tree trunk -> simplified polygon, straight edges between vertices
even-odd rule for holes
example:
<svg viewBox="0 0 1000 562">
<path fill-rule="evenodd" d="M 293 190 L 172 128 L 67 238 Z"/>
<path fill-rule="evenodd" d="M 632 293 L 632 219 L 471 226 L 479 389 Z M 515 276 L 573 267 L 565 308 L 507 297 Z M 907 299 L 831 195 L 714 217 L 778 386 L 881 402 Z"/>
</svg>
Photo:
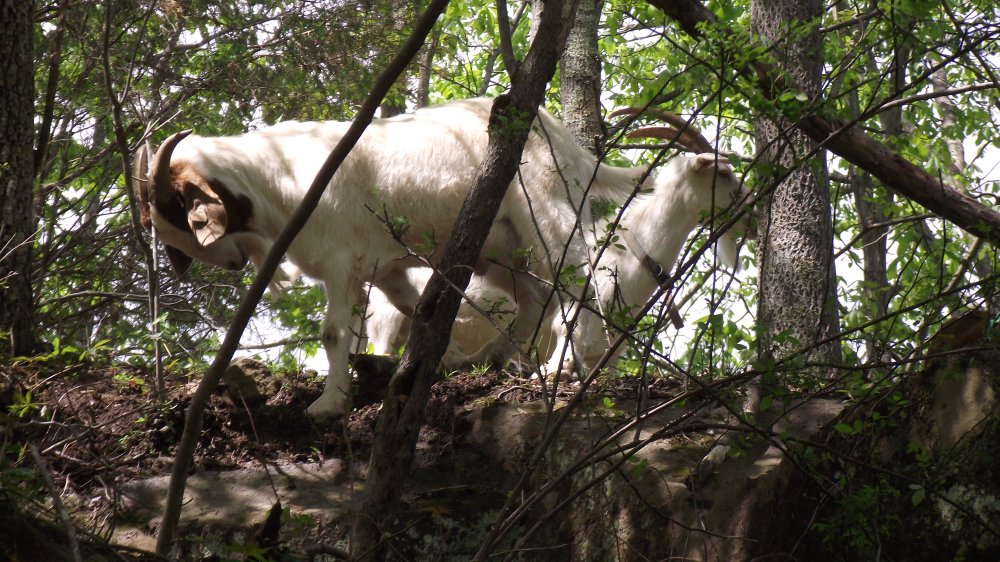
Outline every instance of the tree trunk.
<svg viewBox="0 0 1000 562">
<path fill-rule="evenodd" d="M 758 321 L 761 327 L 759 354 L 779 358 L 801 347 L 811 345 L 839 331 L 832 246 L 833 234 L 830 200 L 824 159 L 822 151 L 800 163 L 801 158 L 815 149 L 816 143 L 786 119 L 760 114 L 755 123 L 756 144 L 763 153 L 762 163 L 773 165 L 777 174 L 790 170 L 763 202 L 759 232 L 761 260 L 759 284 Z M 823 5 L 820 0 L 754 0 L 751 5 L 752 32 L 765 44 L 774 45 L 774 57 L 800 91 L 810 96 L 820 93 L 822 62 L 821 38 L 816 27 L 804 32 L 801 26 L 822 16 Z M 839 363 L 839 343 L 829 342 L 809 351 L 799 359 L 810 362 Z"/>
<path fill-rule="evenodd" d="M 967 166 L 964 148 L 960 139 L 947 139 L 947 144 L 951 158 L 949 165 L 949 171 L 956 176 L 960 176 L 965 173 Z M 936 97 L 934 102 L 941 116 L 942 129 L 946 129 L 956 126 L 956 111 L 954 102 L 947 96 Z M 934 93 L 947 90 L 949 86 L 946 72 L 943 67 L 932 73 L 930 79 Z"/>
<path fill-rule="evenodd" d="M 887 275 L 887 241 L 889 230 L 887 226 L 875 226 L 885 222 L 888 218 L 882 208 L 887 194 L 882 190 L 877 190 L 868 174 L 852 166 L 849 173 L 850 189 L 854 196 L 863 255 L 863 272 L 866 318 L 875 319 L 886 317 L 891 297 L 891 288 Z M 879 363 L 884 358 L 880 348 L 882 339 L 870 333 L 865 338 L 869 363 Z"/>
<path fill-rule="evenodd" d="M 602 0 L 580 0 L 573 27 L 567 40 L 566 49 L 560 60 L 561 83 L 560 92 L 563 109 L 563 121 L 580 145 L 593 153 L 598 154 L 605 134 L 601 119 L 600 102 L 601 80 L 601 62 L 598 50 L 598 28 L 601 14 Z"/>
<path fill-rule="evenodd" d="M 863 257 L 863 288 L 864 300 L 862 304 L 866 318 L 872 319 L 883 318 L 887 315 L 892 294 L 887 274 L 887 246 L 889 234 L 889 226 L 878 226 L 889 218 L 884 210 L 886 204 L 892 205 L 893 193 L 877 188 L 870 174 L 855 166 L 851 166 L 848 173 L 849 189 L 854 198 Z M 865 334 L 865 345 L 868 363 L 879 364 L 885 360 L 884 353 L 885 339 L 873 331 Z M 862 112 L 857 83 L 851 81 L 845 91 L 849 113 L 852 118 L 860 118 Z M 898 44 L 891 68 L 894 91 L 898 91 L 903 79 L 905 54 Z M 887 132 L 898 130 L 901 125 L 901 108 L 881 113 L 884 127 Z M 843 31 L 838 39 L 844 41 L 863 37 L 867 31 L 866 22 L 860 22 L 857 26 Z M 845 2 L 839 2 L 837 8 L 843 10 L 848 9 Z"/>
<path fill-rule="evenodd" d="M 0 248 L 0 332 L 4 332 L 0 352 L 15 355 L 28 355 L 36 351 L 38 341 L 34 315 L 31 278 L 33 239 L 36 221 L 33 202 L 33 188 L 34 156 L 32 147 L 34 106 L 33 33 L 34 2 L 30 0 L 0 0 L 0 52 L 0 120 Z"/>
<path fill-rule="evenodd" d="M 549 0 L 544 3 L 537 25 L 541 41 L 533 41 L 526 58 L 512 77 L 510 92 L 495 102 L 490 120 L 487 153 L 477 172 L 472 190 L 463 205 L 452 236 L 446 244 L 439 268 L 447 280 L 437 273 L 433 275 L 416 308 L 406 350 L 391 381 L 378 419 L 364 495 L 351 537 L 352 555 L 360 560 L 383 560 L 386 552 L 385 536 L 390 536 L 404 481 L 411 465 L 431 386 L 438 372 L 438 366 L 450 339 L 451 329 L 461 301 L 461 295 L 450 288 L 452 284 L 464 290 L 470 280 L 472 269 L 504 195 L 516 172 L 524 144 L 530 131 L 530 127 L 504 127 L 503 123 L 530 122 L 543 99 L 545 86 L 554 73 L 557 60 L 563 50 L 576 1 Z"/>
<path fill-rule="evenodd" d="M 435 28 L 430 38 L 429 42 L 425 44 L 417 58 L 418 64 L 418 75 L 415 94 L 415 104 L 417 108 L 427 107 L 430 103 L 430 83 L 433 66 L 433 62 L 440 36 L 440 28 Z"/>
<path fill-rule="evenodd" d="M 971 249 L 969 255 L 969 259 L 979 279 L 987 279 L 993 277 L 995 273 L 992 259 L 986 256 L 981 256 L 978 248 L 982 243 L 982 239 L 966 234 L 966 242 Z M 960 178 L 965 176 L 968 165 L 966 159 L 963 143 L 960 139 L 947 139 L 947 144 L 951 160 L 948 165 L 948 170 L 957 181 L 961 182 Z M 956 126 L 957 121 L 955 104 L 947 95 L 935 98 L 934 103 L 941 117 L 942 129 L 948 129 Z M 941 92 L 949 88 L 945 69 L 941 68 L 933 73 L 930 79 L 933 91 Z M 959 283 L 964 276 L 960 276 L 951 283 Z M 968 189 L 968 185 L 961 186 Z M 993 302 L 997 302 L 994 297 Z"/>
</svg>

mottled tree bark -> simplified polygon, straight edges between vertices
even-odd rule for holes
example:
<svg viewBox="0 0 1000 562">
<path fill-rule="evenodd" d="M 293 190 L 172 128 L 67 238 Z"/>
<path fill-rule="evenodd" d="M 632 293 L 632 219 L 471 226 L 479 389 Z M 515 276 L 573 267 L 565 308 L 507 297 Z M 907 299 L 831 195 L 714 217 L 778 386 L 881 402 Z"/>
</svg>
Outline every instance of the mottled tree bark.
<svg viewBox="0 0 1000 562">
<path fill-rule="evenodd" d="M 598 50 L 598 28 L 601 14 L 602 0 L 580 0 L 575 20 L 566 44 L 566 49 L 560 60 L 560 93 L 563 110 L 562 120 L 574 136 L 579 144 L 591 152 L 596 154 L 600 152 L 605 132 L 602 124 L 600 106 L 601 74 L 601 62 Z"/>
<path fill-rule="evenodd" d="M 761 154 L 758 166 L 764 195 L 760 203 L 758 233 L 759 277 L 757 318 L 758 328 L 757 354 L 762 366 L 778 360 L 784 370 L 801 364 L 798 373 L 825 378 L 831 375 L 828 365 L 840 362 L 839 341 L 820 343 L 839 331 L 833 258 L 833 237 L 832 214 L 823 152 L 816 152 L 817 142 L 782 115 L 779 106 L 771 111 L 759 111 L 755 119 L 755 143 Z M 822 0 L 751 0 L 751 31 L 762 44 L 769 46 L 777 65 L 797 91 L 813 97 L 820 92 L 822 63 L 821 39 L 817 25 L 823 8 Z M 769 431 L 779 413 L 776 408 L 763 408 L 765 396 L 773 395 L 782 384 L 777 371 L 766 371 L 746 383 L 740 409 L 746 422 L 758 431 Z M 740 434 L 728 431 L 701 461 L 693 476 L 693 482 L 700 483 L 710 478 Z M 763 454 L 766 442 L 759 442 L 751 451 L 751 455 Z M 822 364 L 818 367 L 808 367 L 805 363 Z"/>
<path fill-rule="evenodd" d="M 38 343 L 34 314 L 31 278 L 33 243 L 36 219 L 33 202 L 33 180 L 34 168 L 33 139 L 34 70 L 33 35 L 34 2 L 29 0 L 0 0 L 0 57 L 0 126 L 0 242 L 0 332 L 4 332 L 0 352 L 27 356 L 35 351 Z"/>
<path fill-rule="evenodd" d="M 830 200 L 823 153 L 801 160 L 816 148 L 816 142 L 784 118 L 760 113 L 755 122 L 755 136 L 758 149 L 763 151 L 763 163 L 774 166 L 773 178 L 780 181 L 775 189 L 764 198 L 760 215 L 759 232 L 761 262 L 759 284 L 758 321 L 761 327 L 760 354 L 777 358 L 803 346 L 809 346 L 838 332 L 838 319 L 832 245 L 833 235 Z M 820 93 L 822 62 L 821 38 L 817 26 L 823 7 L 821 0 L 754 0 L 751 5 L 751 28 L 762 43 L 773 46 L 777 63 L 801 91 L 810 96 Z M 800 359 L 825 363 L 838 363 L 840 356 L 839 344 L 831 341 L 808 352 Z"/>
</svg>

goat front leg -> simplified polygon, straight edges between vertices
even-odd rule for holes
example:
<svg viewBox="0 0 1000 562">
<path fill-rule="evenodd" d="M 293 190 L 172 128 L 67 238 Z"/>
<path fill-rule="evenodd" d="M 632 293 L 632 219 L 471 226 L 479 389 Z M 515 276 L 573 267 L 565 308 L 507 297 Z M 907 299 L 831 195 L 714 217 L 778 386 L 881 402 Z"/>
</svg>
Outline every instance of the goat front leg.
<svg viewBox="0 0 1000 562">
<path fill-rule="evenodd" d="M 551 325 L 553 336 L 553 345 L 547 360 L 541 367 L 541 375 L 547 378 L 555 378 L 559 376 L 572 377 L 578 366 L 576 347 L 574 342 L 577 330 L 571 325 L 576 313 L 576 301 L 556 303 L 560 310 L 552 320 Z M 554 299 L 559 297 L 554 295 Z"/>
<path fill-rule="evenodd" d="M 551 322 L 554 344 L 548 359 L 542 367 L 543 374 L 551 378 L 561 374 L 570 379 L 575 375 L 583 379 L 587 374 L 587 370 L 592 369 L 610 345 L 602 316 L 588 306 L 581 304 L 577 295 L 566 295 L 566 299 L 559 304 L 560 310 Z M 618 352 L 612 357 L 612 361 L 622 352 L 620 347 Z"/>
<path fill-rule="evenodd" d="M 355 303 L 355 291 L 344 291 L 343 297 L 347 295 L 352 297 L 339 299 L 337 292 L 331 292 L 328 287 L 327 293 L 329 301 L 326 318 L 323 325 L 321 338 L 329 363 L 329 370 L 322 395 L 307 408 L 307 415 L 317 423 L 323 422 L 348 415 L 352 409 L 351 396 L 351 377 L 349 369 L 349 353 L 352 340 L 350 329 L 352 309 Z"/>
</svg>

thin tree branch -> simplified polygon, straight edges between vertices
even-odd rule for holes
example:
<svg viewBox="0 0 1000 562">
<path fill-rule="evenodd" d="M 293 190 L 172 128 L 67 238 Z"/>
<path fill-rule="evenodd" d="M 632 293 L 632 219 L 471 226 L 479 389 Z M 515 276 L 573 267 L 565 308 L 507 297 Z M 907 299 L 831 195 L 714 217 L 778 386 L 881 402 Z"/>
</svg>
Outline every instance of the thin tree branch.
<svg viewBox="0 0 1000 562">
<path fill-rule="evenodd" d="M 507 10 L 507 4 L 506 0 L 496 0 L 495 6 L 497 14 L 497 21 L 500 43 L 500 53 L 508 74 L 512 76 L 518 72 L 520 64 L 514 53 L 512 45 L 512 31 Z"/>
<path fill-rule="evenodd" d="M 400 51 L 378 78 L 352 124 L 324 163 L 292 218 L 276 239 L 235 315 L 217 356 L 203 377 L 187 409 L 183 434 L 178 445 L 170 480 L 161 527 L 157 537 L 156 552 L 163 557 L 168 554 L 176 536 L 187 475 L 202 426 L 204 410 L 210 396 L 228 365 L 239 343 L 240 338 L 265 290 L 290 244 L 318 204 L 328 184 L 373 118 L 386 94 L 416 55 L 440 14 L 448 4 L 448 0 L 432 0 Z"/>
<path fill-rule="evenodd" d="M 29 445 L 30 454 L 43 478 L 47 490 L 52 499 L 54 507 L 65 528 L 74 561 L 79 562 L 83 560 L 77 535 L 75 526 L 65 506 L 60 499 L 59 493 L 55 486 L 52 475 L 37 448 L 32 442 Z"/>
<path fill-rule="evenodd" d="M 122 100 L 116 93 L 112 75 L 110 59 L 110 36 L 112 25 L 112 0 L 108 0 L 105 9 L 106 15 L 102 36 L 102 67 L 105 86 L 112 109 L 112 120 L 115 139 L 114 145 L 119 154 L 130 211 L 130 223 L 136 239 L 141 242 L 143 229 L 140 222 L 131 169 L 130 152 L 126 131 L 123 122 Z M 162 392 L 165 387 L 162 356 L 158 334 L 159 328 L 156 321 L 159 313 L 159 282 L 157 276 L 158 267 L 154 234 L 151 245 L 139 244 L 144 260 L 149 290 L 148 295 L 150 336 L 152 341 L 155 383 L 155 391 Z"/>
<path fill-rule="evenodd" d="M 976 91 L 993 90 L 1000 89 L 997 84 L 988 82 L 984 83 L 978 83 L 956 88 L 936 90 L 893 100 L 882 104 L 868 111 L 864 116 L 866 118 L 876 113 L 880 113 L 887 110 L 911 104 L 917 101 L 923 101 L 956 95 Z"/>
<path fill-rule="evenodd" d="M 920 221 L 928 218 L 932 218 L 931 215 L 923 214 L 921 215 L 907 216 L 871 224 L 863 228 L 845 244 L 843 248 L 834 254 L 834 259 L 838 258 L 851 249 L 857 241 L 863 238 L 865 234 L 871 231 L 887 227 L 910 222 Z"/>
<path fill-rule="evenodd" d="M 55 31 L 53 33 L 53 45 L 49 63 L 49 69 L 46 87 L 45 101 L 42 113 L 42 120 L 38 128 L 38 137 L 34 155 L 34 173 L 36 178 L 40 177 L 41 170 L 48 150 L 48 145 L 52 135 L 52 124 L 54 115 L 55 99 L 59 83 L 63 40 L 65 32 L 65 18 L 66 8 L 65 1 L 60 1 L 57 8 L 58 14 Z"/>
<path fill-rule="evenodd" d="M 247 351 L 269 349 L 277 347 L 282 347 L 291 345 L 295 346 L 299 346 L 304 343 L 311 342 L 315 342 L 319 341 L 319 337 L 314 336 L 310 337 L 302 337 L 288 338 L 271 342 L 266 342 L 258 344 L 242 345 L 237 349 Z"/>
</svg>

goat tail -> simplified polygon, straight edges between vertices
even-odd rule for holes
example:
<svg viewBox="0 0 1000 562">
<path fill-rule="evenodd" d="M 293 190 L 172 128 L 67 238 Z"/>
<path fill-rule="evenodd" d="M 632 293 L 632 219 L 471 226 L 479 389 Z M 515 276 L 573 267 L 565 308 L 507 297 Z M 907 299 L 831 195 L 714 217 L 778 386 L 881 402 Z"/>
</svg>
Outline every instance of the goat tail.
<svg viewBox="0 0 1000 562">
<path fill-rule="evenodd" d="M 590 195 L 609 199 L 618 203 L 622 203 L 635 192 L 639 181 L 647 171 L 647 167 L 618 167 L 600 164 L 597 169 L 590 191 Z"/>
</svg>

